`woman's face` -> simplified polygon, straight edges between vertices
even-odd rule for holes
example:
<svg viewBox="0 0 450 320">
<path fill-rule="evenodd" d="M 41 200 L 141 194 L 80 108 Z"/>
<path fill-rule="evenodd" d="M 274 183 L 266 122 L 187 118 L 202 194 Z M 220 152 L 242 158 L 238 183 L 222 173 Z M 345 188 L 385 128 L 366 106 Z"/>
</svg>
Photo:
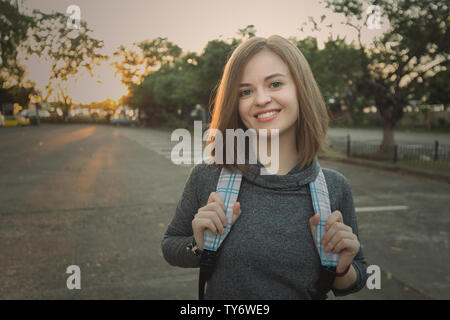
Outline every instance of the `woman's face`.
<svg viewBox="0 0 450 320">
<path fill-rule="evenodd" d="M 288 67 L 277 54 L 269 50 L 265 49 L 253 56 L 247 63 L 244 68 L 239 89 L 239 113 L 242 121 L 247 128 L 254 128 L 257 132 L 261 129 L 268 129 L 268 134 L 270 134 L 270 129 L 278 129 L 280 138 L 287 132 L 295 132 L 295 126 L 297 119 L 299 106 L 296 93 L 296 88 L 290 73 Z"/>
</svg>

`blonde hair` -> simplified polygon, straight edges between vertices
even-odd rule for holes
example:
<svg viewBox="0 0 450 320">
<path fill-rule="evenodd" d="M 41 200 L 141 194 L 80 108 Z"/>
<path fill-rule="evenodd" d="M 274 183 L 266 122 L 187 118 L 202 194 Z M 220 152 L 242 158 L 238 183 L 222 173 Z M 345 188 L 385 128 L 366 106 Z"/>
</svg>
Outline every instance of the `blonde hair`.
<svg viewBox="0 0 450 320">
<path fill-rule="evenodd" d="M 302 156 L 299 164 L 301 168 L 311 163 L 321 149 L 326 150 L 326 137 L 329 119 L 325 103 L 307 61 L 299 49 L 287 39 L 277 35 L 273 35 L 267 38 L 257 37 L 251 38 L 240 44 L 233 52 L 225 67 L 214 101 L 213 113 L 210 128 L 221 131 L 224 138 L 226 129 L 246 129 L 239 115 L 239 85 L 245 65 L 255 54 L 265 49 L 269 49 L 280 57 L 288 67 L 296 87 L 296 92 L 299 104 L 298 117 L 296 128 L 296 139 L 297 151 L 302 150 Z M 216 165 L 235 171 L 231 164 L 225 163 Z M 237 147 L 234 143 L 234 163 L 237 163 Z M 241 170 L 248 172 L 249 166 L 237 164 Z M 214 135 L 210 135 L 206 144 L 214 143 Z M 223 153 L 225 156 L 227 148 L 225 139 L 223 139 Z M 245 159 L 248 159 L 248 146 L 246 146 Z M 210 155 L 214 157 L 214 148 Z"/>
</svg>

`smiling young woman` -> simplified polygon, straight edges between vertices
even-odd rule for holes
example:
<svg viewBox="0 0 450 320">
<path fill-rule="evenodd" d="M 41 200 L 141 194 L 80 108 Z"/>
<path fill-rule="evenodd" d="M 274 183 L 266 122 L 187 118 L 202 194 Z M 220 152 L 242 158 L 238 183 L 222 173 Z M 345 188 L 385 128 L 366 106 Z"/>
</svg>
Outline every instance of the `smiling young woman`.
<svg viewBox="0 0 450 320">
<path fill-rule="evenodd" d="M 325 148 L 328 117 L 324 102 L 307 62 L 299 50 L 286 39 L 275 35 L 266 39 L 257 37 L 249 39 L 236 48 L 226 65 L 215 100 L 211 128 L 221 131 L 223 138 L 227 129 L 254 129 L 260 136 L 265 130 L 279 130 L 279 168 L 274 174 L 261 175 L 262 163 L 238 163 L 236 158 L 249 159 L 249 145 L 245 150 L 245 158 L 237 154 L 238 147 L 234 143 L 234 163 L 197 164 L 191 171 L 172 221 L 169 225 L 162 242 L 162 251 L 169 264 L 184 267 L 199 267 L 204 244 L 204 234 L 207 229 L 215 235 L 225 235 L 225 228 L 231 227 L 226 239 L 221 245 L 213 271 L 207 283 L 205 299 L 325 299 L 330 289 L 337 295 L 345 295 L 361 290 L 367 278 L 366 264 L 359 241 L 356 216 L 350 184 L 341 173 L 320 166 L 316 157 L 320 149 Z M 321 193 L 328 195 L 330 214 L 326 219 L 325 229 L 315 235 L 321 215 L 314 211 L 312 203 L 316 182 L 323 177 L 328 191 Z M 229 183 L 226 189 L 238 196 L 233 206 L 217 192 L 219 178 L 224 167 L 232 171 L 241 171 L 241 180 L 238 193 Z M 323 252 L 337 255 L 336 275 L 332 277 L 324 276 L 322 264 Z M 223 154 L 228 154 L 226 140 L 223 140 Z M 225 212 L 233 214 L 229 226 Z M 214 135 L 210 136 L 208 143 L 214 143 Z M 211 148 L 213 158 L 215 149 Z"/>
<path fill-rule="evenodd" d="M 287 145 L 295 137 L 295 146 L 296 154 L 291 157 L 297 160 L 298 164 L 303 167 L 311 162 L 320 149 L 326 150 L 326 135 L 329 119 L 325 104 L 312 73 L 308 63 L 301 52 L 294 45 L 284 38 L 276 35 L 268 38 L 253 37 L 242 44 L 235 50 L 227 63 L 216 95 L 213 114 L 210 128 L 217 129 L 224 133 L 227 128 L 246 130 L 252 128 L 256 130 L 275 128 L 279 129 L 280 144 L 280 155 L 286 154 L 285 150 L 290 149 Z M 255 117 L 260 112 L 272 111 L 277 112 L 279 109 L 279 114 L 265 114 Z M 239 169 L 248 173 L 248 167 L 244 165 L 238 165 Z M 230 164 L 226 163 L 222 165 L 230 170 L 234 170 Z M 223 147 L 224 155 L 228 147 L 224 140 Z M 211 136 L 207 144 L 213 143 L 215 137 Z M 236 144 L 234 145 L 235 160 L 237 164 Z M 248 149 L 244 159 L 248 159 Z"/>
</svg>

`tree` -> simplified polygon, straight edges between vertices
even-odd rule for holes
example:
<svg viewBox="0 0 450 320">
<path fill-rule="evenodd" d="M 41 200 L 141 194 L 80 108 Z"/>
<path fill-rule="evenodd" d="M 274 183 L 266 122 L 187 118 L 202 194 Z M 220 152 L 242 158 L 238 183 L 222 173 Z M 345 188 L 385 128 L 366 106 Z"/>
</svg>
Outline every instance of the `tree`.
<svg viewBox="0 0 450 320">
<path fill-rule="evenodd" d="M 256 35 L 256 29 L 254 25 L 247 25 L 246 27 L 242 29 L 238 29 L 238 33 L 236 34 L 240 35 L 241 39 L 246 39 L 257 36 Z"/>
<path fill-rule="evenodd" d="M 25 46 L 27 38 L 27 31 L 34 25 L 34 21 L 31 17 L 21 14 L 17 6 L 12 5 L 10 1 L 0 0 L 0 103 L 6 103 L 17 102 L 23 106 L 27 105 L 29 100 L 28 93 L 35 92 L 34 83 L 25 80 L 25 70 L 18 60 L 18 54 L 20 49 Z"/>
<path fill-rule="evenodd" d="M 182 53 L 182 49 L 177 45 L 169 41 L 165 38 L 158 37 L 158 38 L 151 40 L 147 40 L 139 43 L 138 45 L 141 49 L 143 53 L 144 58 L 149 66 L 158 68 L 164 65 L 172 65 L 175 61 Z"/>
<path fill-rule="evenodd" d="M 446 64 L 446 70 L 438 72 L 422 86 L 417 90 L 416 94 L 415 99 L 419 100 L 422 99 L 424 103 L 431 104 L 443 104 L 447 107 L 450 106 L 450 74 L 449 63 Z"/>
<path fill-rule="evenodd" d="M 121 74 L 121 82 L 129 89 L 128 97 L 123 101 L 140 110 L 139 115 L 141 119 L 142 111 L 146 111 L 151 115 L 149 122 L 157 121 L 165 115 L 161 111 L 161 106 L 153 101 L 153 93 L 147 91 L 152 89 L 152 83 L 150 79 L 145 84 L 143 83 L 148 76 L 166 66 L 170 66 L 182 55 L 182 49 L 178 46 L 170 41 L 166 38 L 159 37 L 152 40 L 148 40 L 133 44 L 135 47 L 127 49 L 123 44 L 112 55 L 117 59 L 110 64 L 116 68 L 116 74 Z M 152 107 L 160 111 L 156 114 L 151 111 Z"/>
<path fill-rule="evenodd" d="M 133 85 L 141 82 L 143 77 L 145 77 L 149 72 L 144 65 L 145 63 L 142 55 L 134 49 L 128 49 L 122 45 L 113 53 L 113 57 L 119 58 L 117 60 L 112 62 L 111 65 L 116 68 L 115 75 L 120 74 L 121 76 L 121 81 L 126 87 L 130 89 Z"/>
<path fill-rule="evenodd" d="M 110 64 L 116 68 L 116 74 L 120 74 L 122 83 L 130 89 L 134 84 L 138 84 L 142 82 L 146 76 L 162 67 L 164 64 L 171 64 L 182 54 L 182 49 L 168 40 L 167 38 L 158 37 L 152 40 L 148 40 L 133 44 L 134 47 L 128 49 L 122 45 L 112 55 L 117 59 Z"/>
<path fill-rule="evenodd" d="M 235 48 L 238 45 L 236 41 L 230 43 L 223 40 L 213 40 L 208 42 L 199 58 L 198 67 L 199 103 L 205 106 L 211 105 L 216 89 L 217 89 L 227 61 Z"/>
<path fill-rule="evenodd" d="M 12 98 L 12 100 L 22 106 L 27 106 L 29 102 L 31 93 L 32 94 L 36 94 L 37 93 L 35 89 L 36 88 L 30 87 L 26 88 L 21 86 L 13 86 L 7 89 Z"/>
<path fill-rule="evenodd" d="M 80 69 L 85 69 L 93 76 L 92 69 L 108 57 L 98 53 L 97 50 L 103 48 L 103 42 L 88 36 L 89 30 L 86 23 L 81 21 L 79 30 L 67 29 L 67 17 L 61 13 L 46 14 L 35 9 L 31 15 L 22 14 L 16 6 L 11 4 L 10 1 L 0 0 L 0 48 L 1 52 L 0 77 L 0 87 L 9 86 L 17 93 L 24 92 L 17 87 L 29 87 L 23 90 L 35 91 L 32 84 L 24 81 L 25 70 L 17 60 L 19 49 L 23 49 L 30 55 L 35 54 L 40 57 L 45 56 L 51 60 L 51 74 L 47 86 L 47 94 L 44 98 L 45 102 L 55 89 L 59 89 L 58 95 L 66 102 L 71 100 L 67 93 L 67 88 L 62 85 L 70 77 L 76 77 Z M 18 100 L 27 104 L 28 100 L 19 95 Z"/>
<path fill-rule="evenodd" d="M 25 74 L 25 69 L 17 62 L 18 50 L 25 42 L 27 38 L 27 31 L 33 26 L 34 22 L 33 18 L 20 13 L 17 7 L 11 4 L 10 1 L 4 0 L 0 0 L 0 88 L 4 88 L 6 86 L 21 85 Z"/>
<path fill-rule="evenodd" d="M 310 65 L 315 78 L 332 116 L 340 113 L 343 105 L 347 106 L 355 124 L 361 120 L 362 108 L 367 102 L 364 96 L 358 93 L 356 86 L 356 82 L 361 73 L 359 66 L 359 51 L 353 43 L 347 44 L 344 38 L 337 37 L 335 40 L 330 36 L 324 44 L 324 48 L 319 50 L 318 46 L 317 39 L 313 37 L 308 37 L 301 40 L 294 38 L 289 38 L 301 51 Z"/>
<path fill-rule="evenodd" d="M 136 44 L 141 50 L 135 50 L 136 54 L 132 54 L 124 48 L 120 49 L 123 54 L 124 59 L 117 64 L 118 72 L 122 73 L 122 79 L 143 79 L 138 81 L 127 81 L 130 85 L 130 93 L 127 102 L 131 105 L 145 111 L 149 116 L 149 124 L 153 125 L 163 123 L 182 124 L 178 121 L 188 122 L 193 107 L 197 104 L 201 104 L 206 107 L 212 102 L 215 90 L 220 80 L 226 63 L 231 54 L 244 38 L 253 37 L 256 31 L 252 25 L 238 31 L 241 38 L 233 38 L 228 41 L 220 40 L 210 40 L 200 56 L 193 52 L 183 53 L 180 48 L 165 38 L 161 38 Z M 121 54 L 118 50 L 117 57 Z"/>
<path fill-rule="evenodd" d="M 357 84 L 360 91 L 373 97 L 383 128 L 383 139 L 380 148 L 381 153 L 389 151 L 394 144 L 394 138 L 393 129 L 403 115 L 403 110 L 410 98 L 414 96 L 420 87 L 429 83 L 438 72 L 447 70 L 445 66 L 449 60 L 450 35 L 448 31 L 450 22 L 448 2 L 427 0 L 399 0 L 394 2 L 385 0 L 370 1 L 356 0 L 326 0 L 327 7 L 338 13 L 342 13 L 347 18 L 346 23 L 357 31 L 358 37 L 362 75 L 358 80 Z M 363 16 L 364 10 L 369 4 L 379 6 L 382 17 L 388 18 L 390 27 L 381 37 L 374 39 L 370 46 L 361 43 L 361 33 L 365 28 L 371 15 Z"/>
<path fill-rule="evenodd" d="M 68 108 L 71 103 L 71 100 L 67 93 L 67 86 L 62 85 L 69 77 L 76 78 L 82 68 L 87 71 L 93 76 L 93 69 L 104 61 L 108 59 L 108 57 L 97 52 L 103 47 L 103 41 L 92 38 L 89 34 L 92 30 L 88 29 L 86 21 L 81 21 L 79 29 L 71 29 L 67 27 L 67 17 L 61 13 L 46 14 L 38 10 L 33 10 L 33 18 L 35 22 L 33 28 L 32 36 L 27 50 L 30 55 L 35 54 L 40 57 L 45 56 L 51 59 L 51 75 L 47 87 L 47 94 L 43 101 L 46 101 L 56 87 L 59 89 L 58 96 L 62 99 L 64 116 L 68 114 Z"/>
<path fill-rule="evenodd" d="M 200 103 L 206 106 L 212 104 L 216 89 L 217 89 L 226 64 L 232 53 L 237 46 L 245 40 L 256 36 L 256 29 L 254 25 L 248 25 L 240 30 L 239 28 L 237 33 L 238 37 L 234 37 L 226 41 L 222 39 L 213 40 L 208 42 L 199 58 L 199 65 L 198 72 L 200 84 Z"/>
<path fill-rule="evenodd" d="M 155 39 L 158 41 L 147 41 L 138 45 L 142 50 L 142 56 L 152 60 L 145 62 L 141 61 L 142 65 L 148 66 L 149 73 L 143 77 L 142 82 L 131 84 L 129 103 L 145 111 L 149 116 L 149 124 L 153 125 L 163 122 L 172 122 L 176 119 L 188 121 L 193 107 L 197 104 L 207 106 L 210 101 L 210 97 L 222 75 L 225 64 L 235 45 L 226 42 L 222 40 L 215 40 L 208 42 L 201 56 L 193 52 L 184 53 L 178 50 L 177 46 L 164 39 L 166 43 L 160 50 L 162 41 Z M 152 71 L 150 67 L 158 68 Z M 125 71 L 132 69 L 127 67 Z"/>
<path fill-rule="evenodd" d="M 198 56 L 194 53 L 186 53 L 174 60 L 172 64 L 167 63 L 161 66 L 158 71 L 153 72 L 146 76 L 141 84 L 133 86 L 132 93 L 132 97 L 129 101 L 134 107 L 138 107 L 146 112 L 149 117 L 149 124 L 154 125 L 162 122 L 166 123 L 168 122 L 185 121 L 189 120 L 191 108 L 198 102 L 199 90 L 197 69 L 198 67 Z"/>
</svg>

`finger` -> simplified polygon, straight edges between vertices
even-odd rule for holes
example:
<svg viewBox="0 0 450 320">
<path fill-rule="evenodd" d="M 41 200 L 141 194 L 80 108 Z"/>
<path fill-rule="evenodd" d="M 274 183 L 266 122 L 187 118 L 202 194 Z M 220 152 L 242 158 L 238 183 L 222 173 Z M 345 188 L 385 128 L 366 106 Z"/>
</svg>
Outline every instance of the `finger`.
<svg viewBox="0 0 450 320">
<path fill-rule="evenodd" d="M 360 247 L 359 241 L 356 240 L 358 239 L 351 239 L 343 238 L 345 239 L 341 239 L 336 245 L 333 251 L 335 253 L 339 253 L 345 250 L 347 250 L 353 254 L 356 255 L 356 254 L 359 250 L 359 245 Z"/>
<path fill-rule="evenodd" d="M 225 230 L 224 229 L 224 224 L 222 220 L 221 220 L 216 212 L 211 212 L 210 218 L 214 223 L 216 227 L 216 228 L 220 234 L 224 234 Z M 225 225 L 226 227 L 226 223 L 225 221 Z"/>
<path fill-rule="evenodd" d="M 212 221 L 216 227 L 217 231 L 218 232 L 222 234 L 224 233 L 224 225 L 222 221 L 219 217 L 216 211 L 203 211 L 199 216 L 199 218 L 204 219 L 208 219 Z"/>
<path fill-rule="evenodd" d="M 231 221 L 232 225 L 233 225 L 238 218 L 239 218 L 242 211 L 241 212 L 240 203 L 238 202 L 236 202 L 233 207 L 233 211 L 232 222 Z"/>
<path fill-rule="evenodd" d="M 194 232 L 194 236 L 195 240 L 196 243 L 198 248 L 201 250 L 203 250 L 204 239 L 203 234 L 198 233 Z"/>
<path fill-rule="evenodd" d="M 315 239 L 315 235 L 316 225 L 319 223 L 320 219 L 320 215 L 318 214 L 314 214 L 309 220 L 311 232 L 313 236 L 314 240 Z"/>
<path fill-rule="evenodd" d="M 222 222 L 223 225 L 226 226 L 228 222 L 224 211 L 220 204 L 216 202 L 211 202 L 205 206 L 203 211 L 212 211 L 216 212 Z"/>
<path fill-rule="evenodd" d="M 325 225 L 325 230 L 327 231 L 331 226 L 333 224 L 336 222 L 340 222 L 343 223 L 343 219 L 342 215 L 340 211 L 336 210 L 337 211 L 332 212 L 328 218 L 328 219 Z"/>
<path fill-rule="evenodd" d="M 215 192 L 211 192 L 211 193 L 208 199 L 208 204 L 212 202 L 216 202 L 219 203 L 223 210 L 225 211 L 226 209 L 225 205 L 220 195 Z"/>
<path fill-rule="evenodd" d="M 217 235 L 218 231 L 216 226 L 212 219 L 206 218 L 197 218 L 193 223 L 194 230 L 197 234 L 201 234 L 202 238 L 205 230 L 208 229 L 215 235 Z"/>
<path fill-rule="evenodd" d="M 336 253 L 336 247 L 339 242 L 343 240 L 355 240 L 355 236 L 350 232 L 342 230 L 338 230 L 335 234 L 325 246 L 325 251 L 330 252 Z"/>
<path fill-rule="evenodd" d="M 335 222 L 326 232 L 323 238 L 322 239 L 322 245 L 326 246 L 327 244 L 338 231 L 342 230 L 351 232 L 353 230 L 352 229 L 344 224 L 339 222 Z"/>
<path fill-rule="evenodd" d="M 203 249 L 204 237 L 204 230 L 203 228 L 199 226 L 198 220 L 193 220 L 192 224 L 193 234 L 198 247 L 201 251 Z"/>
</svg>

